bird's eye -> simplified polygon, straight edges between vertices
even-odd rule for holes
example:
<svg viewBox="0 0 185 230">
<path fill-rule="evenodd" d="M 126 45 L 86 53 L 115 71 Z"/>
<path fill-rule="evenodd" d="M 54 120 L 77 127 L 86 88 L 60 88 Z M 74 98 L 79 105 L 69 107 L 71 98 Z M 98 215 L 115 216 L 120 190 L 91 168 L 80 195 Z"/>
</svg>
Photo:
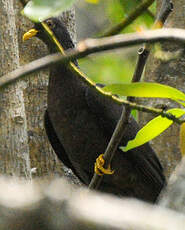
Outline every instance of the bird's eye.
<svg viewBox="0 0 185 230">
<path fill-rule="evenodd" d="M 54 22 L 53 24 L 52 20 L 47 20 L 47 25 L 50 27 L 54 27 Z"/>
</svg>

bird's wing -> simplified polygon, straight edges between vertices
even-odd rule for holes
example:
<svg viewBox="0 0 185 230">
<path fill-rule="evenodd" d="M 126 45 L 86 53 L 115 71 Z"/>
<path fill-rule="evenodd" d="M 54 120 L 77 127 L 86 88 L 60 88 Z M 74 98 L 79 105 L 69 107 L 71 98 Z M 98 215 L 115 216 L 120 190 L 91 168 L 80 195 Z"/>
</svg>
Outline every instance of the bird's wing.
<svg viewBox="0 0 185 230">
<path fill-rule="evenodd" d="M 80 180 L 84 183 L 84 182 L 80 176 L 78 174 L 71 163 L 65 150 L 62 144 L 58 138 L 56 133 L 54 129 L 50 119 L 49 116 L 47 109 L 44 116 L 44 124 L 46 132 L 47 135 L 50 143 L 53 149 L 58 157 L 65 165 L 66 166 L 72 170 L 76 176 L 78 176 Z"/>
<path fill-rule="evenodd" d="M 47 111 L 47 109 L 44 116 L 44 122 L 46 133 L 48 137 L 50 143 L 53 149 L 60 160 L 69 168 L 71 168 L 72 167 L 71 162 L 70 162 L 68 157 L 63 146 L 58 138 L 56 133 L 50 120 L 49 115 Z"/>
<path fill-rule="evenodd" d="M 92 90 L 92 88 L 86 88 L 86 100 L 88 105 L 91 112 L 95 114 L 101 124 L 102 128 L 105 130 L 106 134 L 112 136 L 112 134 L 120 117 L 123 107 L 115 102 L 113 99 L 100 94 L 97 90 Z M 127 152 L 122 154 L 127 154 L 128 158 L 132 161 L 136 169 L 142 173 L 147 181 L 145 182 L 148 183 L 150 179 L 150 181 L 160 188 L 158 189 L 162 188 L 165 182 L 165 178 L 163 174 L 163 170 L 161 165 L 155 153 L 148 143 L 145 144 Z M 126 128 L 124 137 L 122 139 L 121 143 L 124 147 L 129 140 L 134 138 L 139 129 L 137 122 L 131 117 L 129 123 Z"/>
</svg>

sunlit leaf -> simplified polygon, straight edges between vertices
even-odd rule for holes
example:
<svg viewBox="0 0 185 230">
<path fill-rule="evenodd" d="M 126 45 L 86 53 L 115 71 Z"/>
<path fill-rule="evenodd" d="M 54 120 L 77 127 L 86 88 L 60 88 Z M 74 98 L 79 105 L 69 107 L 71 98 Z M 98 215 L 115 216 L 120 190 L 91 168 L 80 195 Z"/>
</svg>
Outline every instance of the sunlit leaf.
<svg viewBox="0 0 185 230">
<path fill-rule="evenodd" d="M 161 116 L 159 116 L 153 119 L 149 122 L 140 130 L 138 132 L 136 136 L 133 140 L 129 141 L 125 147 L 121 147 L 122 150 L 126 152 L 127 151 L 137 147 L 144 144 L 149 141 L 153 139 L 159 135 L 169 127 L 173 122 L 173 121 Z M 185 114 L 185 110 L 178 108 L 174 108 L 176 109 L 171 109 L 166 112 L 171 114 L 178 118 Z"/>
<path fill-rule="evenodd" d="M 137 122 L 138 120 L 138 111 L 134 109 L 132 109 L 131 114 L 134 118 Z"/>
<path fill-rule="evenodd" d="M 93 4 L 98 4 L 99 2 L 99 0 L 84 0 L 87 2 Z"/>
<path fill-rule="evenodd" d="M 185 123 L 183 123 L 180 128 L 180 148 L 182 156 L 184 156 L 185 154 Z"/>
<path fill-rule="evenodd" d="M 40 22 L 50 17 L 55 16 L 68 9 L 76 0 L 31 0 L 33 1 L 29 1 L 22 12 L 25 16 L 26 16 L 31 20 L 35 22 Z"/>
<path fill-rule="evenodd" d="M 185 94 L 178 90 L 172 87 L 165 85 L 164 85 L 157 83 L 141 82 L 137 82 L 139 83 L 123 84 L 116 84 L 106 85 L 108 86 L 104 87 L 104 91 L 109 92 L 110 92 L 113 94 L 117 94 L 121 96 L 125 96 L 144 97 L 148 97 L 157 98 L 155 97 L 162 98 L 167 98 L 172 99 L 177 101 L 180 100 L 185 101 Z"/>
</svg>

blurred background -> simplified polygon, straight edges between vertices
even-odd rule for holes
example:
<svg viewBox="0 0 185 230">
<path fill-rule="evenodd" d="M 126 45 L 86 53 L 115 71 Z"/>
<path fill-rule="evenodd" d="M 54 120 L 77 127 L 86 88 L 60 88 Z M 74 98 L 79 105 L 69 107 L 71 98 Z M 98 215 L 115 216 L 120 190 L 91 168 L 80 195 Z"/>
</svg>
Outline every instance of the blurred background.
<svg viewBox="0 0 185 230">
<path fill-rule="evenodd" d="M 76 14 L 77 38 L 78 41 L 90 37 L 95 37 L 99 36 L 104 32 L 108 30 L 115 25 L 127 17 L 128 14 L 136 8 L 143 0 L 86 0 L 79 0 L 75 6 Z M 138 47 L 132 47 L 130 48 L 126 48 L 118 51 L 106 52 L 99 54 L 92 55 L 86 58 L 80 59 L 79 62 L 81 70 L 85 73 L 92 79 L 96 82 L 107 84 L 120 82 L 125 83 L 131 82 L 130 81 L 134 71 L 137 55 Z M 144 14 L 137 19 L 132 24 L 122 31 L 122 33 L 134 32 L 139 31 L 143 29 L 151 28 L 152 24 L 153 24 L 156 10 L 156 4 L 153 4 Z"/>
</svg>

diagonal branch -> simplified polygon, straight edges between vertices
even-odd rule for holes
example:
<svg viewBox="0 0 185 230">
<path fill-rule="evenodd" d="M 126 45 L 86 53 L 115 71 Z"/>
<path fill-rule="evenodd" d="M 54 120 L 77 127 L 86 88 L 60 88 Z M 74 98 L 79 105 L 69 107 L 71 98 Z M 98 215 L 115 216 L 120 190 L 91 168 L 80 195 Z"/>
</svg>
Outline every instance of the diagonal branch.
<svg viewBox="0 0 185 230">
<path fill-rule="evenodd" d="M 137 6 L 134 10 L 129 13 L 127 17 L 122 20 L 121 22 L 114 26 L 102 35 L 100 36 L 103 37 L 114 35 L 119 33 L 125 28 L 129 25 L 142 14 L 143 14 L 143 12 L 147 10 L 150 5 L 152 5 L 152 3 L 156 0 L 145 0 Z"/>
<path fill-rule="evenodd" d="M 57 62 L 67 63 L 76 59 L 85 57 L 91 54 L 109 50 L 131 46 L 141 44 L 145 42 L 148 43 L 152 43 L 166 41 L 178 42 L 184 44 L 185 42 L 185 30 L 181 29 L 159 29 L 157 30 L 145 31 L 141 33 L 136 33 L 121 35 L 112 36 L 107 38 L 95 39 L 87 39 L 79 43 L 76 49 L 67 51 L 66 56 L 62 56 L 59 53 L 50 55 L 39 59 L 29 63 L 1 77 L 0 78 L 0 87 L 4 86 L 20 78 L 21 77 L 36 71 L 47 67 Z"/>
</svg>

